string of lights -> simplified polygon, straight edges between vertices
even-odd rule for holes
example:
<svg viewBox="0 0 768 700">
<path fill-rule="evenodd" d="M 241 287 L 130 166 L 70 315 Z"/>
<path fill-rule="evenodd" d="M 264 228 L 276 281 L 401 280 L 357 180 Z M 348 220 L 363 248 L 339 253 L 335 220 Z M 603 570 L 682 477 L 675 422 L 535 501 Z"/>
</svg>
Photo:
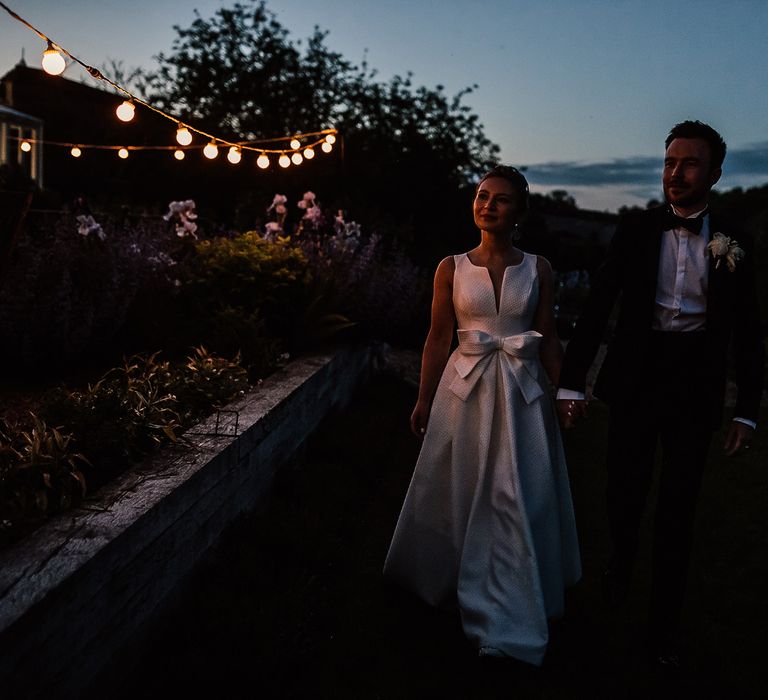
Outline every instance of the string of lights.
<svg viewBox="0 0 768 700">
<path fill-rule="evenodd" d="M 126 159 L 131 151 L 154 150 L 173 150 L 176 160 L 184 160 L 186 150 L 202 148 L 203 154 L 208 159 L 216 158 L 220 147 L 228 147 L 227 159 L 234 164 L 240 163 L 243 150 L 258 153 L 257 164 L 262 170 L 270 165 L 269 155 L 279 155 L 278 163 L 282 167 L 301 164 L 304 159 L 312 159 L 315 155 L 315 148 L 319 146 L 323 152 L 330 153 L 336 140 L 337 130 L 333 128 L 317 131 L 268 139 L 233 141 L 217 136 L 186 123 L 143 100 L 108 78 L 98 69 L 85 63 L 0 1 L 0 7 L 46 42 L 47 47 L 43 53 L 42 68 L 51 75 L 61 75 L 67 67 L 65 56 L 85 69 L 92 77 L 109 85 L 125 98 L 116 109 L 116 115 L 121 121 L 128 122 L 134 118 L 137 104 L 177 124 L 176 139 L 178 146 L 128 146 L 70 143 L 25 139 L 19 139 L 21 150 L 29 151 L 33 143 L 71 148 L 70 154 L 78 159 L 86 149 L 105 150 L 116 150 L 121 158 Z M 194 133 L 209 140 L 204 146 L 192 146 Z M 266 148 L 260 144 L 276 143 L 289 142 L 289 148 Z M 305 139 L 315 139 L 307 143 Z"/>
<path fill-rule="evenodd" d="M 49 146 L 69 148 L 71 156 L 80 158 L 85 150 L 105 150 L 116 151 L 119 157 L 125 159 L 132 151 L 172 151 L 176 160 L 184 160 L 186 151 L 202 150 L 204 156 L 210 159 L 218 157 L 218 146 L 214 152 L 209 143 L 204 146 L 196 145 L 137 145 L 133 146 L 64 142 L 13 136 L 8 137 L 19 142 L 19 148 L 25 152 L 31 151 L 33 145 L 39 144 Z M 299 165 L 304 159 L 312 159 L 315 154 L 315 148 L 319 146 L 322 151 L 330 152 L 336 137 L 328 130 L 301 135 L 305 137 L 323 135 L 322 138 L 301 145 L 301 151 L 294 149 L 292 157 L 283 149 L 259 148 L 260 154 L 256 164 L 263 169 L 270 166 L 268 154 L 281 156 L 278 161 L 283 168 L 291 164 Z M 238 164 L 241 160 L 242 154 L 239 146 L 230 146 L 226 157 L 232 164 Z M 257 143 L 291 140 L 294 137 L 281 137 L 274 139 L 268 139 Z"/>
</svg>

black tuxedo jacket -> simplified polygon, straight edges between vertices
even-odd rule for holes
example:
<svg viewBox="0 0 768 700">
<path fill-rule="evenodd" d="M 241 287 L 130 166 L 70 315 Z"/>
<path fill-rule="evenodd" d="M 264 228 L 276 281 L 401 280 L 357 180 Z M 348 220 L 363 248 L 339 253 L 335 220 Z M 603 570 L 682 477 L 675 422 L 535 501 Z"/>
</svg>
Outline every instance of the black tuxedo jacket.
<svg viewBox="0 0 768 700">
<path fill-rule="evenodd" d="M 568 346 L 560 377 L 560 387 L 584 392 L 587 373 L 594 359 L 615 303 L 620 298 L 614 338 L 609 342 L 606 357 L 594 387 L 594 395 L 610 403 L 629 400 L 646 386 L 650 364 L 649 347 L 656 293 L 663 228 L 664 206 L 645 211 L 630 213 L 620 219 L 604 261 L 593 276 L 590 293 Z M 710 235 L 719 232 L 736 239 L 746 254 L 731 273 L 723 259 L 718 268 L 710 257 L 705 340 L 707 375 L 712 383 L 711 417 L 714 428 L 721 422 L 729 345 L 732 340 L 738 396 L 734 415 L 756 421 L 762 389 L 763 348 L 754 278 L 754 259 L 751 241 L 743 232 L 710 214 Z"/>
</svg>

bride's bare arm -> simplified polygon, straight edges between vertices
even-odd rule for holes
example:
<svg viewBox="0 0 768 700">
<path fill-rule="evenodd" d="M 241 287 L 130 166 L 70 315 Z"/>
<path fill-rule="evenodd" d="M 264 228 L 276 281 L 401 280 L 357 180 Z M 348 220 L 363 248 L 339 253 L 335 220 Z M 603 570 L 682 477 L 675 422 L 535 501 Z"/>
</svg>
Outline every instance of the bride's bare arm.
<svg viewBox="0 0 768 700">
<path fill-rule="evenodd" d="M 539 299 L 532 328 L 542 334 L 543 338 L 540 350 L 540 359 L 552 385 L 557 386 L 564 355 L 562 345 L 557 335 L 554 311 L 554 283 L 551 265 L 545 258 L 538 256 L 537 261 L 539 284 Z"/>
<path fill-rule="evenodd" d="M 439 264 L 435 274 L 430 329 L 424 347 L 422 358 L 419 393 L 417 402 L 411 417 L 411 430 L 421 437 L 425 431 L 433 398 L 450 353 L 451 342 L 455 326 L 455 315 L 452 298 L 452 290 L 455 265 L 453 257 L 447 257 Z"/>
</svg>

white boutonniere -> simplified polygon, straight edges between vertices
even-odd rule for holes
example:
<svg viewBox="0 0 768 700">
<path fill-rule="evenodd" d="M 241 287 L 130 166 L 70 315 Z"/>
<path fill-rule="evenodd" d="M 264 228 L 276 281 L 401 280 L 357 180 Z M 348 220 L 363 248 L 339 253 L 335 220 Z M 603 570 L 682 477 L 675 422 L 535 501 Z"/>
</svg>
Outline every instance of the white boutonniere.
<svg viewBox="0 0 768 700">
<path fill-rule="evenodd" d="M 739 246 L 737 241 L 717 231 L 707 246 L 711 256 L 715 258 L 715 268 L 717 269 L 723 259 L 725 260 L 729 271 L 734 272 L 737 263 L 745 256 L 744 250 Z"/>
</svg>

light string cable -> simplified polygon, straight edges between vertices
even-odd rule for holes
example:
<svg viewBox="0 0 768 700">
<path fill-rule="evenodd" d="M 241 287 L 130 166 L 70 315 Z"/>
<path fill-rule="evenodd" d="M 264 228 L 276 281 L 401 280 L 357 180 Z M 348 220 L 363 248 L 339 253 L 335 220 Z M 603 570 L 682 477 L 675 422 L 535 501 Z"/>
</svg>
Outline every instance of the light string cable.
<svg viewBox="0 0 768 700">
<path fill-rule="evenodd" d="M 99 69 L 89 65 L 75 56 L 70 52 L 16 13 L 0 0 L 0 6 L 14 19 L 20 22 L 57 50 L 69 57 L 72 61 L 83 67 L 93 78 L 103 81 L 124 95 L 131 101 L 144 107 L 177 124 L 182 124 L 192 131 L 216 143 L 247 151 L 277 153 L 297 152 L 301 149 L 292 148 L 272 150 L 264 149 L 252 144 L 288 141 L 300 137 L 335 135 L 339 132 L 334 128 L 292 136 L 286 136 L 269 139 L 236 142 L 222 138 L 190 125 L 154 106 L 131 93 L 130 91 L 106 77 Z M 141 147 L 133 147 L 133 150 L 141 150 Z M 77 145 L 82 147 L 82 144 L 67 144 L 71 146 Z M 119 147 L 109 147 L 101 146 L 101 148 L 121 148 Z M 313 145 L 323 142 L 322 138 Z M 303 144 L 301 148 L 308 147 Z"/>
<path fill-rule="evenodd" d="M 84 149 L 107 150 L 117 150 L 124 148 L 130 151 L 152 151 L 201 150 L 205 144 L 191 145 L 138 145 L 134 146 L 126 145 L 91 144 L 82 142 L 66 142 L 37 139 L 9 134 L 8 139 L 35 144 L 62 147 L 78 147 Z M 316 136 L 323 136 L 311 142 L 302 144 L 301 149 L 256 148 L 250 149 L 260 153 L 279 154 L 294 152 L 298 152 L 307 148 L 314 148 L 326 142 L 325 136 L 329 134 L 335 134 L 337 130 L 332 129 L 320 131 L 298 134 L 299 137 L 306 138 Z M 233 145 L 241 150 L 248 144 L 270 143 L 293 140 L 296 136 L 285 136 L 268 139 L 243 141 Z M 218 143 L 223 143 L 220 139 L 216 139 Z"/>
</svg>

